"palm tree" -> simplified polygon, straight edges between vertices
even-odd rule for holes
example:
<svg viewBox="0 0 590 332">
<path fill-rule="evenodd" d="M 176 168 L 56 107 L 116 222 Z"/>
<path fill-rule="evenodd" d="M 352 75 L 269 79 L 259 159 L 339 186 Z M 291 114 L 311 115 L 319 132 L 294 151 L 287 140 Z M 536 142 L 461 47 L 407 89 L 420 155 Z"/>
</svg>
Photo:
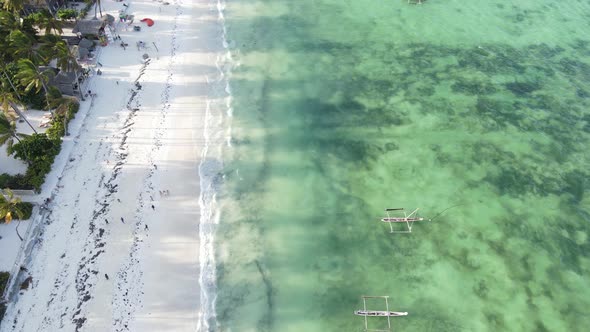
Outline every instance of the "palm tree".
<svg viewBox="0 0 590 332">
<path fill-rule="evenodd" d="M 48 0 L 44 0 L 44 1 L 46 4 L 48 10 L 52 16 L 56 14 L 55 13 L 51 5 L 51 2 Z"/>
<path fill-rule="evenodd" d="M 11 108 L 27 123 L 34 133 L 37 133 L 36 129 L 31 124 L 23 113 L 19 108 L 17 104 L 20 100 L 20 96 L 17 91 L 9 77 L 7 73 L 4 70 L 4 75 L 5 75 L 13 91 L 11 92 L 6 85 L 4 80 L 0 80 L 1 84 L 0 85 L 0 105 L 2 113 L 8 116 Z"/>
<path fill-rule="evenodd" d="M 38 93 L 42 88 L 45 93 L 47 105 L 49 106 L 49 93 L 47 85 L 52 74 L 51 69 L 46 69 L 41 71 L 37 65 L 28 59 L 20 59 L 17 64 L 20 71 L 14 77 L 19 81 L 20 85 L 24 87 L 26 92 L 35 89 Z"/>
<path fill-rule="evenodd" d="M 15 13 L 19 13 L 24 8 L 25 0 L 4 0 L 3 3 L 3 8 L 8 11 L 11 11 Z"/>
<path fill-rule="evenodd" d="M 37 64 L 42 64 L 47 62 L 47 56 L 41 46 L 42 45 L 38 45 L 35 39 L 19 30 L 12 30 L 7 38 L 8 40 L 10 51 L 14 52 L 14 58 L 19 59 L 29 59 L 33 62 Z"/>
<path fill-rule="evenodd" d="M 71 100 L 65 97 L 62 97 L 58 102 L 57 106 L 55 110 L 55 114 L 57 115 L 56 119 L 60 118 L 59 117 L 63 118 L 64 131 L 63 135 L 68 137 L 68 127 L 67 129 L 68 122 L 68 118 L 71 116 L 70 111 L 70 106 L 72 102 Z"/>
<path fill-rule="evenodd" d="M 18 115 L 24 119 L 26 123 L 30 126 L 34 133 L 38 133 L 37 132 L 30 122 L 26 118 L 23 113 L 19 108 L 17 104 L 18 100 L 16 96 L 16 92 L 10 92 L 6 86 L 3 83 L 0 87 L 0 105 L 2 113 L 8 117 L 10 116 L 9 112 L 12 108 Z"/>
<path fill-rule="evenodd" d="M 13 82 L 11 76 L 10 76 L 6 65 L 2 59 L 0 59 L 0 70 L 6 81 L 10 86 L 10 87 L 14 92 L 19 100 L 20 100 L 20 95 Z M 2 83 L 4 83 L 3 79 L 0 75 L 0 80 L 2 80 Z M 1 87 L 4 88 L 4 86 Z"/>
<path fill-rule="evenodd" d="M 78 62 L 75 55 L 71 52 L 67 44 L 63 41 L 58 41 L 60 42 L 55 43 L 52 49 L 52 54 L 56 57 L 57 61 L 57 67 L 61 70 L 65 72 L 74 72 L 76 80 L 76 82 L 79 82 L 79 71 L 81 67 Z M 80 99 L 84 101 L 83 95 L 81 89 L 77 89 L 80 95 Z"/>
<path fill-rule="evenodd" d="M 17 216 L 20 220 L 24 217 L 24 213 L 18 206 L 22 201 L 19 197 L 15 197 L 12 191 L 8 188 L 4 190 L 4 194 L 0 193 L 0 219 L 4 219 L 5 223 L 10 223 L 13 218 L 13 214 Z"/>
<path fill-rule="evenodd" d="M 1 74 L 5 77 L 1 77 L 0 75 L 0 79 L 1 79 L 5 78 L 7 82 L 13 90 L 18 96 L 20 99 L 20 94 L 19 96 L 15 86 L 14 85 L 7 69 L 7 66 L 3 59 L 0 56 L 0 68 Z"/>
<path fill-rule="evenodd" d="M 57 60 L 57 67 L 65 72 L 75 71 L 81 68 L 77 61 L 75 56 L 70 50 L 67 44 L 62 40 L 54 44 L 52 48 L 52 54 Z"/>
<path fill-rule="evenodd" d="M 94 19 L 98 18 L 97 17 L 97 8 L 98 8 L 100 12 L 100 16 L 102 17 L 103 16 L 102 11 L 101 0 L 95 0 L 95 8 L 94 6 L 95 12 Z"/>
<path fill-rule="evenodd" d="M 7 90 L 3 88 L 3 89 L 0 90 L 0 105 L 3 116 L 4 115 L 7 117 L 11 117 L 10 111 L 12 108 L 12 103 L 16 102 L 15 101 L 15 97 L 14 94 Z"/>
<path fill-rule="evenodd" d="M 9 188 L 4 189 L 4 194 L 0 189 L 0 219 L 4 219 L 5 223 L 10 223 L 13 218 L 13 214 L 17 216 L 19 220 L 19 223 L 16 228 L 16 232 L 20 240 L 23 241 L 23 239 L 18 230 L 20 223 L 24 217 L 24 212 L 20 209 L 19 205 L 22 201 L 20 197 L 15 197 L 13 193 Z"/>
<path fill-rule="evenodd" d="M 8 32 L 10 31 L 19 29 L 21 27 L 20 18 L 16 17 L 14 13 L 9 11 L 0 11 L 0 25 L 1 29 Z"/>
<path fill-rule="evenodd" d="M 46 35 L 51 34 L 51 30 L 52 31 L 58 32 L 60 35 L 63 34 L 63 25 L 62 21 L 58 20 L 47 10 L 44 10 L 39 13 L 41 13 L 39 22 L 36 22 L 40 29 L 44 29 Z"/>
<path fill-rule="evenodd" d="M 6 143 L 8 144 L 7 149 L 7 154 L 9 155 L 13 153 L 12 148 L 15 138 L 19 143 L 21 142 L 20 137 L 25 137 L 25 134 L 17 133 L 16 129 L 16 125 L 14 121 L 10 121 L 4 114 L 0 114 L 0 146 Z"/>
</svg>

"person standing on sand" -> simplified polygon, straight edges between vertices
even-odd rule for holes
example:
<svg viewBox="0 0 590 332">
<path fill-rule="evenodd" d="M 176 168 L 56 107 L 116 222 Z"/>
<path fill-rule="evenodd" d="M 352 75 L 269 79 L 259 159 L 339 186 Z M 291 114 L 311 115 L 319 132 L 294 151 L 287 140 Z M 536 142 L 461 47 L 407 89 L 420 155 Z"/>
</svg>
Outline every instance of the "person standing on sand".
<svg viewBox="0 0 590 332">
<path fill-rule="evenodd" d="M 122 218 L 121 216 L 121 222 L 124 223 L 125 223 L 124 220 L 123 216 Z"/>
</svg>

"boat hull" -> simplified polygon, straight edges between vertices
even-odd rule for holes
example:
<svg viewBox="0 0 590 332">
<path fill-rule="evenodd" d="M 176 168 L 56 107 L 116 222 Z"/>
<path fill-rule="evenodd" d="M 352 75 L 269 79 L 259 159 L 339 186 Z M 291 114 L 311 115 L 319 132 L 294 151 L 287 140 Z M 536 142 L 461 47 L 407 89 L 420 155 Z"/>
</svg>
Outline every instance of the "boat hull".
<svg viewBox="0 0 590 332">
<path fill-rule="evenodd" d="M 421 221 L 425 219 L 423 218 L 403 218 L 389 217 L 385 217 L 387 218 L 382 218 L 381 221 L 390 223 L 395 222 L 408 222 Z"/>
<path fill-rule="evenodd" d="M 372 311 L 358 310 L 354 312 L 354 314 L 359 316 L 380 317 L 392 317 L 407 316 L 409 312 L 401 312 L 381 311 Z"/>
</svg>

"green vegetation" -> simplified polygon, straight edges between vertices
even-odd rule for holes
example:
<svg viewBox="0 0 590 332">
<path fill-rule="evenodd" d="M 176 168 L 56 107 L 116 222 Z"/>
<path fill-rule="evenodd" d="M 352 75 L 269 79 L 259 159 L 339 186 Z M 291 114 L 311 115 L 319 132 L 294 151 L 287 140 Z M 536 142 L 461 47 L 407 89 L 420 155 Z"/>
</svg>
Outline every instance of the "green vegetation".
<svg viewBox="0 0 590 332">
<path fill-rule="evenodd" d="M 6 304 L 2 303 L 0 303 L 0 321 L 2 320 L 6 311 Z"/>
<path fill-rule="evenodd" d="M 62 20 L 64 20 L 75 19 L 78 15 L 78 11 L 74 9 L 59 9 L 57 13 L 57 17 Z"/>
<path fill-rule="evenodd" d="M 24 218 L 24 213 L 21 209 L 21 200 L 19 197 L 15 197 L 10 189 L 4 189 L 4 194 L 0 194 L 0 220 L 1 220 L 9 224 L 15 216 L 22 221 Z"/>
<path fill-rule="evenodd" d="M 14 219 L 26 220 L 30 219 L 32 215 L 33 209 L 33 204 L 28 202 L 21 202 L 17 204 L 17 208 L 22 212 L 22 219 L 17 216 L 18 217 Z"/>
<path fill-rule="evenodd" d="M 7 153 L 25 161 L 29 165 L 25 175 L 11 176 L 7 174 L 0 174 L 0 187 L 6 187 L 22 189 L 40 189 L 55 157 L 60 151 L 61 137 L 67 134 L 68 122 L 73 118 L 79 107 L 78 101 L 72 97 L 62 96 L 58 89 L 49 84 L 56 71 L 48 67 L 51 60 L 57 59 L 57 69 L 65 72 L 78 71 L 80 67 L 68 46 L 60 37 L 64 21 L 75 18 L 79 14 L 73 9 L 61 9 L 54 15 L 46 8 L 32 13 L 23 11 L 23 1 L 0 1 L 0 109 L 0 145 L 7 144 Z M 44 109 L 52 112 L 53 118 L 51 125 L 46 134 L 38 134 L 33 126 L 29 124 L 35 133 L 31 137 L 16 132 L 16 119 L 28 108 Z"/>
<path fill-rule="evenodd" d="M 0 294 L 2 294 L 3 293 L 7 283 L 10 276 L 9 272 L 0 272 Z M 1 314 L 0 317 L 2 316 Z"/>
<path fill-rule="evenodd" d="M 32 186 L 28 185 L 24 175 L 11 175 L 4 173 L 0 175 L 0 188 L 17 188 L 31 190 L 29 189 L 34 189 Z"/>
<path fill-rule="evenodd" d="M 8 282 L 10 276 L 9 272 L 0 272 L 0 294 L 3 294 L 6 286 Z M 6 310 L 6 304 L 4 303 L 0 303 L 0 321 L 2 320 L 5 314 Z"/>
<path fill-rule="evenodd" d="M 90 1 L 86 1 L 86 5 L 80 12 L 78 16 L 78 19 L 84 19 L 88 13 L 94 2 L 91 0 Z"/>
<path fill-rule="evenodd" d="M 29 166 L 25 175 L 26 182 L 31 185 L 37 190 L 39 190 L 44 181 L 46 174 L 51 170 L 51 166 L 56 155 L 59 153 L 61 145 L 61 141 L 57 140 L 51 140 L 46 134 L 34 134 L 25 138 L 19 143 L 14 145 L 12 149 L 14 152 L 16 157 L 23 160 L 28 163 Z"/>
</svg>

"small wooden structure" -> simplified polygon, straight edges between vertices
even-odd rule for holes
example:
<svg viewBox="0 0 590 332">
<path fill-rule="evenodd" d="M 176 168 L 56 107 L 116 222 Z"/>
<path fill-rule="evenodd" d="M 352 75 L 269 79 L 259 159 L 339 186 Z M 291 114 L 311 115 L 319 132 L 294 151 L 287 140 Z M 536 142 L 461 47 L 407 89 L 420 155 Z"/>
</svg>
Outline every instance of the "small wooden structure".
<svg viewBox="0 0 590 332">
<path fill-rule="evenodd" d="M 403 212 L 404 216 L 400 217 L 391 216 L 389 212 L 396 211 L 403 211 L 403 208 L 386 208 L 387 217 L 380 219 L 384 222 L 389 223 L 390 227 L 390 233 L 411 233 L 413 224 L 416 221 L 421 221 L 425 218 L 417 217 L 417 213 L 420 208 L 417 208 L 409 214 Z M 407 227 L 407 230 L 401 231 L 396 231 L 393 227 L 392 223 L 406 223 Z"/>
<path fill-rule="evenodd" d="M 363 310 L 358 310 L 354 312 L 355 315 L 360 316 L 364 316 L 365 324 L 364 331 L 391 331 L 391 325 L 390 318 L 393 317 L 407 316 L 409 312 L 401 312 L 389 311 L 388 298 L 390 296 L 362 296 L 363 302 Z M 368 317 L 387 317 L 388 328 L 387 330 L 381 329 L 368 329 Z M 368 310 L 367 307 L 366 300 L 372 298 L 379 298 L 384 299 L 385 303 L 386 310 L 384 311 Z"/>
</svg>

